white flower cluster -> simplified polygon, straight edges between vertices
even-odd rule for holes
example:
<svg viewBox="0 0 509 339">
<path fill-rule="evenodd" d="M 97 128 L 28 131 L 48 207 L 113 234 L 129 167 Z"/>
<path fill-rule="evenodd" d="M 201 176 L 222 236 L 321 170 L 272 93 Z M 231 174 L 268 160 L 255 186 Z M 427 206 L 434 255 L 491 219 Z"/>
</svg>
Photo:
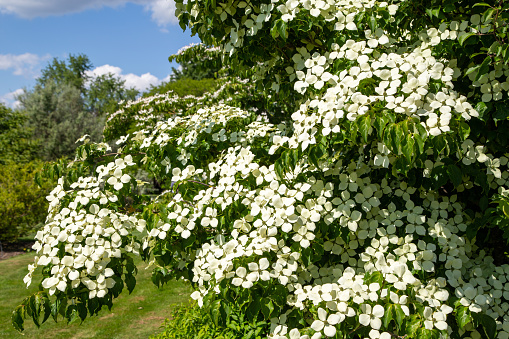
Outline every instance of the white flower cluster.
<svg viewBox="0 0 509 339">
<path fill-rule="evenodd" d="M 37 254 L 33 265 L 29 265 L 29 272 L 24 279 L 25 284 L 30 285 L 34 270 L 39 266 L 51 268 L 49 277 L 43 280 L 42 285 L 52 295 L 58 290 L 63 292 L 68 288 L 77 289 L 82 283 L 89 291 L 89 298 L 104 297 L 116 283 L 112 277 L 116 272 L 108 266 L 113 258 L 121 258 L 123 253 L 138 253 L 139 244 L 129 237 L 133 230 L 144 231 L 145 221 L 100 206 L 116 202 L 119 198 L 111 192 L 102 190 L 100 184 L 108 183 L 117 191 L 130 182 L 132 177 L 122 172 L 126 167 L 134 165 L 131 155 L 119 158 L 105 166 L 98 166 L 97 177 L 80 177 L 77 182 L 70 184 L 71 191 L 65 191 L 63 178 L 59 179 L 57 186 L 47 198 L 50 202 L 49 213 L 45 225 L 36 235 L 36 242 L 33 247 Z M 63 200 L 68 200 L 65 207 L 61 205 Z"/>
<path fill-rule="evenodd" d="M 132 119 L 138 129 L 149 128 L 153 128 L 154 123 L 169 119 L 168 115 L 172 116 L 179 115 L 191 115 L 196 112 L 199 108 L 213 106 L 218 104 L 220 105 L 232 98 L 229 95 L 233 89 L 237 88 L 240 83 L 244 87 L 246 87 L 243 81 L 239 79 L 229 79 L 221 82 L 221 86 L 213 93 L 205 93 L 200 97 L 189 95 L 182 98 L 171 91 L 163 94 L 159 94 L 149 97 L 142 97 L 134 101 L 130 101 L 126 103 L 117 111 L 108 115 L 106 129 L 111 128 L 115 129 L 117 123 L 122 124 L 126 120 Z M 154 107 L 160 107 L 160 111 L 154 111 Z M 162 115 L 161 112 L 166 112 L 166 115 Z"/>
<path fill-rule="evenodd" d="M 288 73 L 296 72 L 289 77 L 296 77 L 295 90 L 303 94 L 312 86 L 316 89 L 321 89 L 328 83 L 326 92 L 321 97 L 306 101 L 293 116 L 295 133 L 288 141 L 290 147 L 294 148 L 298 145 L 302 145 L 303 149 L 316 142 L 314 135 L 320 132 L 325 135 L 332 133 L 339 133 L 342 119 L 354 120 L 370 111 L 370 107 L 379 102 L 384 102 L 386 107 L 396 113 L 418 118 L 429 134 L 434 136 L 450 131 L 449 124 L 454 115 L 468 120 L 479 115 L 467 101 L 466 97 L 460 95 L 453 90 L 452 80 L 459 75 L 454 60 L 448 63 L 440 62 L 433 57 L 430 46 L 420 45 L 411 52 L 399 53 L 377 53 L 372 49 L 380 45 L 389 45 L 389 40 L 381 29 L 374 33 L 366 31 L 367 41 L 358 41 L 348 40 L 343 46 L 333 45 L 333 51 L 322 55 L 316 52 L 311 55 L 304 47 L 293 58 L 296 66 L 287 68 Z M 328 67 L 341 58 L 358 63 L 336 75 L 327 72 Z M 442 81 L 446 86 L 436 93 L 429 92 L 432 81 Z M 370 94 L 361 89 L 366 82 L 370 83 L 374 92 Z M 320 131 L 317 126 L 324 126 Z"/>
</svg>

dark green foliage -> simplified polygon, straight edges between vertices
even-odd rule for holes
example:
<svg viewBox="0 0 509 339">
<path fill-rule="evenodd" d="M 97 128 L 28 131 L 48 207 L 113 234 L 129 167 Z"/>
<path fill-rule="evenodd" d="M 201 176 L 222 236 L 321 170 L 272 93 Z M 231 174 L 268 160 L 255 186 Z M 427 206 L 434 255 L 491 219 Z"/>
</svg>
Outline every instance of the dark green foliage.
<svg viewBox="0 0 509 339">
<path fill-rule="evenodd" d="M 197 63 L 187 63 L 184 67 L 177 69 L 172 66 L 172 71 L 171 80 L 176 81 L 184 79 L 189 79 L 198 80 L 210 78 L 215 78 L 215 75 L 219 68 L 203 69 L 201 64 Z"/>
<path fill-rule="evenodd" d="M 59 84 L 55 81 L 49 80 L 43 85 L 38 84 L 32 91 L 26 91 L 19 98 L 28 118 L 28 126 L 33 132 L 32 137 L 40 143 L 38 155 L 43 160 L 53 160 L 63 157 L 71 157 L 76 147 L 75 141 L 85 134 L 89 134 L 92 140 L 100 141 L 103 124 L 103 118 L 85 110 L 83 99 L 78 89 L 69 84 Z"/>
<path fill-rule="evenodd" d="M 24 127 L 27 117 L 20 112 L 11 109 L 0 103 L 0 164 L 4 164 L 9 161 L 12 161 L 17 163 L 26 162 L 33 159 L 36 151 L 36 142 L 30 139 L 31 135 L 30 131 Z"/>
<path fill-rule="evenodd" d="M 101 115 L 114 112 L 119 108 L 119 102 L 124 101 L 134 100 L 139 93 L 139 91 L 134 88 L 125 88 L 125 81 L 109 73 L 104 75 L 99 76 L 91 83 L 89 88 L 86 93 L 85 99 L 85 103 L 88 111 L 92 112 L 97 115 Z"/>
<path fill-rule="evenodd" d="M 11 242 L 33 231 L 40 223 L 44 222 L 45 216 L 47 212 L 48 204 L 45 198 L 50 188 L 53 184 L 46 181 L 42 183 L 42 188 L 38 187 L 34 180 L 35 173 L 42 167 L 42 163 L 38 162 L 31 162 L 24 164 L 18 164 L 11 162 L 9 163 L 0 165 L 0 242 Z"/>
<path fill-rule="evenodd" d="M 188 95 L 192 95 L 197 97 L 201 96 L 205 93 L 214 91 L 217 87 L 217 83 L 214 79 L 208 78 L 196 80 L 189 78 L 183 78 L 178 80 L 169 82 L 164 82 L 157 86 L 151 86 L 150 90 L 143 95 L 146 96 L 152 96 L 156 94 L 163 94 L 172 91 L 176 94 L 181 97 Z"/>
<path fill-rule="evenodd" d="M 86 93 L 85 84 L 89 77 L 86 72 L 92 69 L 92 64 L 87 55 L 81 54 L 77 55 L 77 56 L 70 54 L 67 62 L 56 58 L 41 71 L 42 75 L 37 80 L 37 85 L 44 86 L 50 80 L 56 81 L 58 85 L 69 84 L 80 90 L 81 93 Z"/>
</svg>

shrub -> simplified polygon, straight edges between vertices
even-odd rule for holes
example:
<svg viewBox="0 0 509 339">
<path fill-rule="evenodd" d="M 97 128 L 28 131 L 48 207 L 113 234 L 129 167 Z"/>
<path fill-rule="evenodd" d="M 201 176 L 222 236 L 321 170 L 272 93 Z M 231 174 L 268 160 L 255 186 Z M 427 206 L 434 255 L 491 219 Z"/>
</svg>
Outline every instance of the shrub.
<svg viewBox="0 0 509 339">
<path fill-rule="evenodd" d="M 176 308 L 172 314 L 171 320 L 166 320 L 164 326 L 164 331 L 152 337 L 151 339 L 187 339 L 191 338 L 198 339 L 208 339 L 212 338 L 219 339 L 234 339 L 248 337 L 255 339 L 260 339 L 263 328 L 266 322 L 247 318 L 246 315 L 239 312 L 229 312 L 226 327 L 218 326 L 216 312 L 219 309 L 209 309 L 198 306 L 196 302 L 187 305 L 181 305 Z"/>
<path fill-rule="evenodd" d="M 39 162 L 34 161 L 24 164 L 17 164 L 9 162 L 0 166 L 0 242 L 11 242 L 36 230 L 44 221 L 47 213 L 48 203 L 45 198 L 49 190 L 50 184 L 45 183 L 42 189 L 34 181 L 35 174 L 43 165 Z"/>
</svg>

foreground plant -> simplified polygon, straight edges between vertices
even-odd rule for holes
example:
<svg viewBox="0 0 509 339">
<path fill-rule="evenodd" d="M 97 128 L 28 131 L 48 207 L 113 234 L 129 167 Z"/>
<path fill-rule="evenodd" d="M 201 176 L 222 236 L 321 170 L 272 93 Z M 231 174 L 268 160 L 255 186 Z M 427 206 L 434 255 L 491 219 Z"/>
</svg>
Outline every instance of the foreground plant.
<svg viewBox="0 0 509 339">
<path fill-rule="evenodd" d="M 199 98 L 159 95 L 129 103 L 111 116 L 105 134 L 118 139 L 119 149 L 113 154 L 105 144 L 85 144 L 78 149 L 76 161 L 64 170 L 58 186 L 51 194 L 49 214 L 45 228 L 37 234 L 37 255 L 24 282 L 30 283 L 35 267 L 43 267 L 42 291 L 15 310 L 12 321 L 20 330 L 27 314 L 37 322 L 40 314 L 84 319 L 112 302 L 126 284 L 130 292 L 135 285 L 133 255 L 140 255 L 154 263 L 153 281 L 158 285 L 176 277 L 191 280 L 196 288 L 191 296 L 209 315 L 216 329 L 231 328 L 239 337 L 300 338 L 368 338 L 509 337 L 509 267 L 505 250 L 508 237 L 508 167 L 507 131 L 509 76 L 506 29 L 509 9 L 502 2 L 478 3 L 472 1 L 434 2 L 425 7 L 419 1 L 384 2 L 364 1 L 212 2 L 176 2 L 181 25 L 190 27 L 206 44 L 221 46 L 222 50 L 195 47 L 199 55 L 221 52 L 232 73 L 216 93 Z M 143 183 L 135 178 L 139 170 L 150 172 L 163 191 L 155 197 L 144 193 Z M 233 327 L 234 319 L 249 319 L 249 327 Z M 194 57 L 190 48 L 179 56 L 184 60 Z"/>
</svg>

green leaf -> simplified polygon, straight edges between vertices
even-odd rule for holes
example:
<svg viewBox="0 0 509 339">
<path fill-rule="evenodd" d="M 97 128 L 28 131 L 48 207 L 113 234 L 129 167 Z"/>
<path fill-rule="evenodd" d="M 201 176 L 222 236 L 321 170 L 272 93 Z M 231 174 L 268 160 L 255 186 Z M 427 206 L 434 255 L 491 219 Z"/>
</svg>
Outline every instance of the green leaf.
<svg viewBox="0 0 509 339">
<path fill-rule="evenodd" d="M 211 304 L 210 309 L 210 313 L 212 320 L 216 326 L 219 326 L 219 323 L 221 314 L 220 310 L 221 302 L 220 300 L 216 300 Z"/>
<path fill-rule="evenodd" d="M 487 56 L 481 64 L 480 68 L 475 78 L 475 81 L 478 81 L 483 75 L 488 73 L 489 71 L 489 66 L 491 62 L 491 57 L 489 56 Z"/>
<path fill-rule="evenodd" d="M 492 43 L 488 51 L 489 54 L 497 55 L 501 55 L 498 53 L 501 53 L 501 47 L 499 42 L 497 41 L 496 41 Z"/>
<path fill-rule="evenodd" d="M 476 7 L 481 6 L 491 7 L 489 4 L 485 3 L 481 2 L 483 3 L 477 3 L 472 6 L 472 7 Z"/>
<path fill-rule="evenodd" d="M 424 328 L 420 328 L 419 331 L 418 338 L 421 339 L 431 339 L 438 338 L 439 336 L 437 331 L 433 330 L 428 330 Z"/>
<path fill-rule="evenodd" d="M 479 206 L 482 211 L 484 211 L 488 208 L 489 204 L 489 200 L 487 196 L 482 196 L 479 200 Z"/>
<path fill-rule="evenodd" d="M 246 315 L 251 319 L 256 319 L 258 314 L 260 311 L 262 306 L 259 298 L 254 298 L 250 303 L 248 309 L 247 307 Z"/>
<path fill-rule="evenodd" d="M 476 65 L 472 67 L 468 68 L 464 75 L 467 76 L 467 75 L 476 71 L 481 67 L 480 63 L 479 65 Z"/>
<path fill-rule="evenodd" d="M 489 20 L 493 17 L 493 15 L 495 12 L 495 8 L 490 8 L 483 13 L 482 18 L 482 22 L 485 22 Z"/>
<path fill-rule="evenodd" d="M 383 282 L 383 276 L 381 272 L 375 271 L 373 272 L 365 275 L 364 279 L 364 283 L 367 285 L 368 285 L 375 282 L 380 284 L 381 286 Z"/>
<path fill-rule="evenodd" d="M 506 106 L 508 105 L 502 104 L 498 104 L 497 103 L 495 112 L 493 114 L 493 118 L 496 124 L 499 121 L 503 120 L 507 120 L 507 119 L 509 116 L 509 107 Z"/>
<path fill-rule="evenodd" d="M 43 308 L 44 312 L 43 319 L 41 323 L 44 323 L 51 315 L 51 304 L 49 299 L 46 293 L 44 293 L 44 298 L 43 296 L 44 301 Z M 86 312 L 86 309 L 85 310 Z"/>
<path fill-rule="evenodd" d="M 378 27 L 378 23 L 376 17 L 373 15 L 371 15 L 368 23 L 370 28 L 372 32 L 376 32 L 375 31 Z"/>
<path fill-rule="evenodd" d="M 318 162 L 319 158 L 317 152 L 315 152 L 316 148 L 317 147 L 311 147 L 309 151 L 308 158 L 313 165 L 318 168 L 319 168 L 319 166 Z"/>
<path fill-rule="evenodd" d="M 428 8 L 427 7 L 426 12 L 430 17 L 431 19 L 434 16 L 438 18 L 440 14 L 440 7 L 436 8 Z"/>
<path fill-rule="evenodd" d="M 470 134 L 470 127 L 466 122 L 462 121 L 459 123 L 459 127 L 458 129 L 462 140 L 466 140 Z"/>
<path fill-rule="evenodd" d="M 406 316 L 401 306 L 402 305 L 396 304 L 398 305 L 394 305 L 395 314 L 396 322 L 399 328 L 401 328 L 406 317 Z"/>
<path fill-rule="evenodd" d="M 485 335 L 488 339 L 494 339 L 496 338 L 497 326 L 495 320 L 490 316 L 486 314 L 482 313 L 474 313 L 476 314 L 472 314 L 473 320 L 479 324 L 478 329 L 480 333 Z"/>
<path fill-rule="evenodd" d="M 382 138 L 384 131 L 384 130 L 390 119 L 389 117 L 383 114 L 382 114 L 375 116 L 374 126 L 378 133 L 379 138 Z"/>
<path fill-rule="evenodd" d="M 261 308 L 262 314 L 263 314 L 265 319 L 270 319 L 270 315 L 271 315 L 274 309 L 274 306 L 272 300 L 268 298 L 262 298 Z"/>
<path fill-rule="evenodd" d="M 81 320 L 84 321 L 86 319 L 87 315 L 87 311 L 85 303 L 80 302 L 80 303 L 77 304 L 77 308 L 78 314 Z"/>
<path fill-rule="evenodd" d="M 507 201 L 501 200 L 503 201 L 499 201 L 499 206 L 501 207 L 502 211 L 505 216 L 505 217 L 509 219 L 509 202 Z"/>
<path fill-rule="evenodd" d="M 474 36 L 478 36 L 477 35 L 476 33 L 473 33 L 469 32 L 471 33 L 466 33 L 462 35 L 458 38 L 458 41 L 462 47 L 465 44 L 468 39 Z"/>
<path fill-rule="evenodd" d="M 134 289 L 136 285 L 136 280 L 134 276 L 135 275 L 130 274 L 126 274 L 125 277 L 125 281 L 129 294 L 131 294 Z"/>
<path fill-rule="evenodd" d="M 413 314 L 408 319 L 407 317 L 406 332 L 410 337 L 414 338 L 417 336 L 417 332 L 421 326 L 422 325 L 418 315 Z"/>
<path fill-rule="evenodd" d="M 303 262 L 305 266 L 309 266 L 312 262 L 312 249 L 309 247 L 302 249 L 302 253 L 301 257 Z"/>
<path fill-rule="evenodd" d="M 282 161 L 280 157 L 275 163 L 274 166 L 274 168 L 279 179 L 282 180 L 284 178 L 284 174 L 283 167 L 284 167 L 281 163 Z"/>
<path fill-rule="evenodd" d="M 398 125 L 389 125 L 386 129 L 384 133 L 384 142 L 389 148 L 392 152 L 396 154 L 400 154 L 401 142 L 401 141 L 403 137 L 403 133 L 401 129 Z"/>
<path fill-rule="evenodd" d="M 437 155 L 442 153 L 442 152 L 446 147 L 446 141 L 442 134 L 431 139 L 432 141 L 434 153 Z"/>
<path fill-rule="evenodd" d="M 193 234 L 191 234 L 188 238 L 183 240 L 182 245 L 185 248 L 190 246 L 195 242 L 196 238 L 197 237 Z"/>
<path fill-rule="evenodd" d="M 68 324 L 72 324 L 78 320 L 79 319 L 79 315 L 77 310 L 77 306 L 75 305 L 69 305 L 69 306 L 66 311 L 66 316 L 67 322 Z"/>
<path fill-rule="evenodd" d="M 278 19 L 275 23 L 271 30 L 271 34 L 274 39 L 275 39 L 279 36 L 284 40 L 288 39 L 287 26 L 286 22 L 281 19 Z"/>
<path fill-rule="evenodd" d="M 359 127 L 359 131 L 362 137 L 364 142 L 368 142 L 369 129 L 371 128 L 371 117 L 367 115 L 364 115 L 357 120 L 357 123 Z"/>
<path fill-rule="evenodd" d="M 18 332 L 22 333 L 24 330 L 23 323 L 24 325 L 24 316 L 23 318 L 24 312 L 24 306 L 20 305 L 16 307 L 16 309 L 12 312 L 11 321 L 13 326 Z"/>
<path fill-rule="evenodd" d="M 394 305 L 390 304 L 387 304 L 385 308 L 385 310 L 383 318 L 383 324 L 386 329 L 388 329 L 390 324 L 393 319 L 393 317 Z"/>
<path fill-rule="evenodd" d="M 425 128 L 419 123 L 415 123 L 414 126 L 414 140 L 417 146 L 418 146 L 417 150 L 421 155 L 424 151 L 425 140 L 427 139 L 427 132 Z M 418 156 L 417 154 L 416 157 Z"/>
<path fill-rule="evenodd" d="M 468 307 L 463 306 L 459 306 L 457 310 L 455 315 L 457 324 L 459 328 L 463 328 L 469 323 L 472 321 L 471 315 Z"/>
<path fill-rule="evenodd" d="M 479 102 L 475 107 L 476 110 L 479 114 L 479 119 L 485 121 L 484 115 L 488 110 L 488 106 L 483 102 Z"/>
<path fill-rule="evenodd" d="M 455 187 L 458 187 L 462 182 L 462 173 L 460 169 L 460 168 L 453 164 L 451 164 L 447 166 L 446 170 L 448 175 L 452 182 Z"/>
<path fill-rule="evenodd" d="M 92 298 L 94 299 L 89 299 L 87 302 L 87 307 L 90 315 L 96 314 L 100 310 L 101 306 L 99 303 L 98 298 Z M 56 322 L 56 316 L 53 312 L 53 315 Z M 119 279 L 120 281 L 122 280 L 120 279 Z"/>
<path fill-rule="evenodd" d="M 411 163 L 414 156 L 414 140 L 412 135 L 408 134 L 405 138 L 403 144 L 402 142 L 401 149 L 403 154 L 408 161 L 410 163 Z"/>
</svg>

